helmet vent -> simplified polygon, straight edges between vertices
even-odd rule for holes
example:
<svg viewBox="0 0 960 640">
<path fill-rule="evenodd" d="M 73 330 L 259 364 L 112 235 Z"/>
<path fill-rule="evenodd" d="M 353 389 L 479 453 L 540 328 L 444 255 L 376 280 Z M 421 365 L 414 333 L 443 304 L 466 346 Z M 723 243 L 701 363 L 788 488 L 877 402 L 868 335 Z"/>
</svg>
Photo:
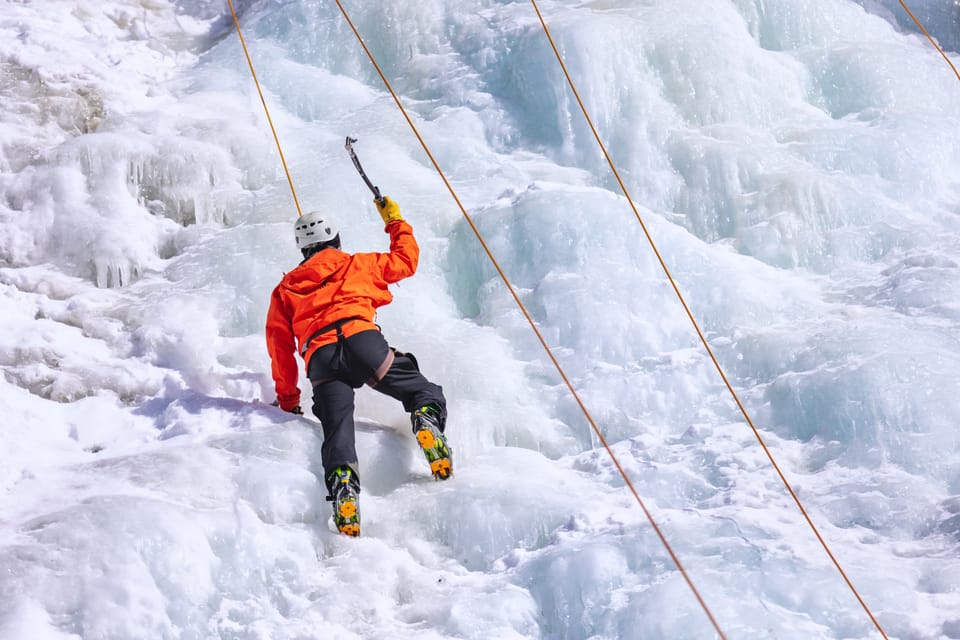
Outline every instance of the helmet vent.
<svg viewBox="0 0 960 640">
<path fill-rule="evenodd" d="M 301 216 L 296 222 L 294 226 L 297 245 L 300 249 L 322 243 L 331 242 L 338 234 L 337 224 L 322 212 L 312 211 Z"/>
</svg>

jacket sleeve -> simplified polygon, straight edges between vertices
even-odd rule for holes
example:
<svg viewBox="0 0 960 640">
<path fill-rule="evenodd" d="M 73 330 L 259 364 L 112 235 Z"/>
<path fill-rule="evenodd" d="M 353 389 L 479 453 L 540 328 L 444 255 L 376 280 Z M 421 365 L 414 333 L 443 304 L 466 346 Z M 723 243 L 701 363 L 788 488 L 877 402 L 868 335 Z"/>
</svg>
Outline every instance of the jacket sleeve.
<svg viewBox="0 0 960 640">
<path fill-rule="evenodd" d="M 405 221 L 399 220 L 386 224 L 386 230 L 390 236 L 390 252 L 385 254 L 378 254 L 377 261 L 381 276 L 389 285 L 412 275 L 416 272 L 419 258 L 419 247 L 414 237 L 412 227 Z"/>
<path fill-rule="evenodd" d="M 296 358 L 296 346 L 292 324 L 292 317 L 280 293 L 279 285 L 273 292 L 268 312 L 265 332 L 268 352 L 272 362 L 272 375 L 274 380 L 278 403 L 282 409 L 289 411 L 300 404 L 300 390 L 297 385 L 299 378 L 299 374 Z"/>
</svg>

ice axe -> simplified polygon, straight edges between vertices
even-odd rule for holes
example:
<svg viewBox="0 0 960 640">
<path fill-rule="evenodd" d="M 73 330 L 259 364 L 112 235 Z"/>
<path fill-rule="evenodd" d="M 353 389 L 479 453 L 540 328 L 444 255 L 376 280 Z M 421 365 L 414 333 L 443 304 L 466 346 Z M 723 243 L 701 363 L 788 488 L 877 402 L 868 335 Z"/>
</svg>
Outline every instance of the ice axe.
<svg viewBox="0 0 960 640">
<path fill-rule="evenodd" d="M 358 140 L 347 135 L 346 140 L 345 147 L 351 157 L 353 163 L 362 178 L 373 194 L 375 200 L 380 207 L 385 206 L 385 199 L 381 194 L 379 188 L 372 183 L 365 173 L 355 152 L 351 145 Z"/>
</svg>

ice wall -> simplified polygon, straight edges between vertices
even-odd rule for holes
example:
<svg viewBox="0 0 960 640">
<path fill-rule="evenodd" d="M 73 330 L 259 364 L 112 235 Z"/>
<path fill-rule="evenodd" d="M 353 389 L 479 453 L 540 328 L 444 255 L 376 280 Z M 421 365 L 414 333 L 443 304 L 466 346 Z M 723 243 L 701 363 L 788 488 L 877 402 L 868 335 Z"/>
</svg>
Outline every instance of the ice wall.
<svg viewBox="0 0 960 640">
<path fill-rule="evenodd" d="M 5 73 L 0 190 L 0 371 L 0 413 L 10 418 L 0 433 L 0 601 L 0 635 L 16 638 L 106 637 L 295 638 L 328 631 L 349 637 L 709 637 L 711 628 L 567 392 L 332 3 L 263 0 L 237 3 L 302 205 L 337 215 L 348 251 L 386 249 L 382 225 L 342 146 L 354 134 L 366 169 L 400 204 L 422 243 L 422 266 L 378 317 L 393 344 L 412 351 L 448 393 L 458 473 L 455 483 L 439 486 L 426 476 L 402 411 L 374 393 L 359 395 L 365 538 L 338 539 L 327 527 L 313 423 L 275 411 L 262 334 L 268 292 L 299 257 L 289 238 L 295 209 L 242 54 L 222 3 L 61 3 L 62 12 L 10 3 L 17 18 L 2 21 Z M 540 3 L 556 40 L 652 234 L 725 369 L 821 529 L 893 638 L 959 637 L 957 404 L 958 184 L 958 84 L 929 44 L 898 22 L 893 2 L 672 0 L 661 2 Z M 810 534 L 711 366 L 576 107 L 529 3 L 484 0 L 348 4 L 355 21 L 608 440 L 731 637 L 868 638 L 877 634 Z M 949 32 L 950 11 L 928 26 Z"/>
</svg>

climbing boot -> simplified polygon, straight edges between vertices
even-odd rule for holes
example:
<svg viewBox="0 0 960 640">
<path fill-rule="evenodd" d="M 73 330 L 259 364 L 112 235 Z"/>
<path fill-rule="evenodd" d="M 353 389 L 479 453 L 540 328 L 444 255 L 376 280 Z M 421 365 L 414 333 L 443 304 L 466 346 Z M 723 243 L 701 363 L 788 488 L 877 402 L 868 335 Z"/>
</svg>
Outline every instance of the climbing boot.
<svg viewBox="0 0 960 640">
<path fill-rule="evenodd" d="M 414 411 L 411 415 L 411 419 L 413 432 L 426 458 L 435 479 L 440 480 L 446 480 L 452 476 L 451 450 L 443 433 L 442 417 L 440 412 L 434 405 L 425 405 Z"/>
<path fill-rule="evenodd" d="M 358 537 L 360 533 L 359 494 L 360 488 L 356 473 L 348 466 L 339 466 L 326 478 L 330 495 L 326 498 L 333 503 L 333 517 L 335 526 L 339 532 L 349 536 Z"/>
</svg>

